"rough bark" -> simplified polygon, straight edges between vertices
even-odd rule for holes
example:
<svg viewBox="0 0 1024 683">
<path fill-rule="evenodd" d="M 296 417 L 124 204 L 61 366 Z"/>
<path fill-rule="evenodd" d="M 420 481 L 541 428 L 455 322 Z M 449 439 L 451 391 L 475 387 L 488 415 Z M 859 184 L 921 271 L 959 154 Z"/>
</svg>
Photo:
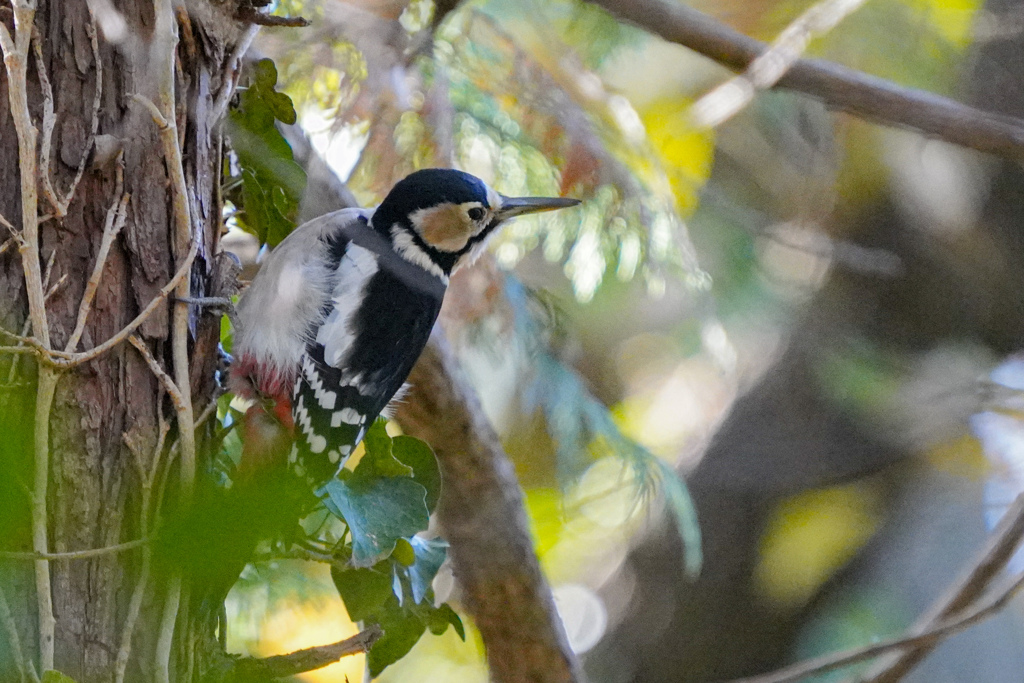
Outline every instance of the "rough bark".
<svg viewBox="0 0 1024 683">
<path fill-rule="evenodd" d="M 51 552 L 63 552 L 108 546 L 146 536 L 140 525 L 142 481 L 122 435 L 129 434 L 146 469 L 158 451 L 159 415 L 174 416 L 159 382 L 136 350 L 124 343 L 102 357 L 62 374 L 50 418 L 51 462 L 48 504 Z M 98 38 L 103 82 L 97 129 L 107 145 L 123 151 L 123 190 L 130 195 L 124 229 L 112 248 L 79 349 L 87 350 L 109 339 L 148 304 L 175 272 L 169 172 L 151 114 L 131 102 L 130 95 L 139 94 L 156 101 L 161 78 L 154 72 L 155 10 L 152 0 L 121 0 L 116 9 L 127 26 L 122 41 Z M 217 15 L 232 10 L 233 3 L 214 5 L 202 1 L 179 13 L 182 41 L 177 48 L 176 113 L 192 215 L 192 230 L 201 244 L 191 274 L 193 292 L 201 296 L 215 275 L 220 223 L 219 184 L 220 142 L 213 105 L 223 88 L 234 88 L 226 67 L 235 43 L 245 35 L 246 26 Z M 112 680 L 132 593 L 141 573 L 143 549 L 51 563 L 53 604 L 56 620 L 55 667 L 81 683 Z M 54 93 L 55 126 L 49 165 L 59 194 L 70 186 L 83 153 L 91 143 L 92 107 L 98 73 L 89 35 L 90 15 L 86 0 L 41 0 L 35 16 L 45 65 Z M 43 262 L 52 259 L 51 285 L 65 279 L 47 304 L 53 348 L 63 348 L 75 326 L 80 301 L 97 254 L 108 208 L 118 200 L 118 159 L 101 158 L 97 150 L 64 217 L 42 223 L 40 240 Z M 36 661 L 35 604 L 28 562 L 0 559 L 0 587 L 5 588 L 26 660 Z M 132 643 L 126 680 L 150 681 L 164 592 L 162 583 L 150 580 Z M 198 411 L 210 400 L 218 325 L 197 318 L 193 329 L 192 392 Z M 18 227 L 18 155 L 8 110 L 0 106 L 0 212 Z M 0 256 L 0 325 L 19 334 L 27 313 L 18 250 Z M 188 680 L 187 671 L 214 653 L 212 626 L 198 625 L 206 632 L 184 639 L 189 629 L 178 629 L 176 680 Z M 147 320 L 136 333 L 165 368 L 170 368 L 170 303 Z M 30 550 L 32 545 L 21 514 L 0 535 L 0 550 Z M 41 91 L 33 62 L 29 70 L 30 105 L 37 128 L 41 121 Z M 24 490 L 16 488 L 2 502 L 22 511 L 30 504 Z M 22 357 L 15 379 L 31 383 L 33 361 Z M 6 410 L 33 395 L 5 390 Z M 0 656 L 0 681 L 15 676 L 8 657 Z M 31 455 L 22 449 L 15 469 L 31 473 Z M 13 357 L 0 355 L 0 382 L 6 382 Z M 174 468 L 157 480 L 171 482 L 167 500 L 173 500 Z M 0 76 L 0 94 L 6 104 L 6 76 Z"/>
</svg>

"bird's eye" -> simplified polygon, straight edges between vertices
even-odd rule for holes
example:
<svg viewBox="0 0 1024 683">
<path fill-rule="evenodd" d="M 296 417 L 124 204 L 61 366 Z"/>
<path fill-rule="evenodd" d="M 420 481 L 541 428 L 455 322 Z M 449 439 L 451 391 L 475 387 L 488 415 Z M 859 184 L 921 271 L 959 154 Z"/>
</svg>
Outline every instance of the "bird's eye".
<svg viewBox="0 0 1024 683">
<path fill-rule="evenodd" d="M 479 221 L 483 218 L 485 214 L 485 210 L 480 207 L 475 207 L 468 210 L 468 215 L 471 220 L 475 221 Z"/>
</svg>

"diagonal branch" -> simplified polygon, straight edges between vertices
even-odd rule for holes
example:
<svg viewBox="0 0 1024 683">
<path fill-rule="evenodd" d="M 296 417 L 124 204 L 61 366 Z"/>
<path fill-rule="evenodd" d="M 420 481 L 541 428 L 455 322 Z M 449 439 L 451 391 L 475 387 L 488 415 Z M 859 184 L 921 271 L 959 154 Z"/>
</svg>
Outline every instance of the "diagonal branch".
<svg viewBox="0 0 1024 683">
<path fill-rule="evenodd" d="M 184 400 L 182 393 L 177 386 L 174 381 L 159 364 L 144 343 L 136 335 L 130 335 L 128 338 L 129 343 L 141 354 L 151 372 L 156 376 L 170 396 L 174 405 L 178 410 Z"/>
<path fill-rule="evenodd" d="M 583 680 L 579 665 L 567 641 L 548 586 L 541 571 L 527 527 L 522 497 L 512 466 L 472 390 L 466 382 L 443 336 L 436 331 L 410 376 L 411 389 L 398 411 L 397 419 L 405 432 L 428 442 L 436 452 L 444 486 L 437 513 L 445 537 L 450 543 L 450 558 L 464 596 L 464 602 L 482 636 L 486 649 L 492 680 L 498 683 L 568 683 Z"/>
<path fill-rule="evenodd" d="M 793 683 L 810 676 L 822 674 L 895 651 L 907 652 L 916 647 L 933 647 L 944 639 L 963 631 L 992 616 L 1007 606 L 1024 586 L 1024 576 L 1019 576 L 985 602 L 958 616 L 934 625 L 925 631 L 910 635 L 906 634 L 863 647 L 821 656 L 766 674 L 732 681 L 731 683 Z"/>
<path fill-rule="evenodd" d="M 83 352 L 71 354 L 52 352 L 57 359 L 56 364 L 60 367 L 69 368 L 93 360 L 124 341 L 157 310 L 157 308 L 165 303 L 169 295 L 190 272 L 192 262 L 198 251 L 198 242 L 193 242 L 192 247 L 179 269 L 150 302 L 136 317 L 116 334 L 105 342 L 93 348 Z"/>
<path fill-rule="evenodd" d="M 1024 494 L 1020 494 L 1003 516 L 979 555 L 962 578 L 943 595 L 936 602 L 908 631 L 909 636 L 924 633 L 938 624 L 955 617 L 974 604 L 1011 560 L 1024 538 Z M 932 651 L 937 643 L 926 641 L 880 662 L 860 679 L 874 683 L 894 683 L 900 680 L 928 654 Z"/>
<path fill-rule="evenodd" d="M 820 99 L 829 107 L 886 125 L 912 129 L 947 142 L 1014 159 L 1024 158 L 1024 120 L 995 115 L 932 93 L 899 86 L 891 82 L 825 60 L 800 58 L 778 82 L 778 86 Z M 586 0 L 605 9 L 622 20 L 633 24 L 667 40 L 687 47 L 735 71 L 747 69 L 756 58 L 769 48 L 766 44 L 744 35 L 681 3 L 664 0 Z"/>
<path fill-rule="evenodd" d="M 149 543 L 150 539 L 139 539 L 105 547 L 63 552 L 45 553 L 10 551 L 0 551 L 0 559 L 11 560 L 37 560 L 62 561 L 86 559 L 124 552 Z"/>
</svg>

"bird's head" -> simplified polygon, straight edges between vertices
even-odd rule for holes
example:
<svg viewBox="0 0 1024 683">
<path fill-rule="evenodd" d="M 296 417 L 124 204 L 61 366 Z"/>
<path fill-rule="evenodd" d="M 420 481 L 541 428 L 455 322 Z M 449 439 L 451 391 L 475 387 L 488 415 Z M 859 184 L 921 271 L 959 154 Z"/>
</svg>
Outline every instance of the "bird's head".
<svg viewBox="0 0 1024 683">
<path fill-rule="evenodd" d="M 426 169 L 413 173 L 397 183 L 371 217 L 372 226 L 391 242 L 402 256 L 445 278 L 458 268 L 473 261 L 482 250 L 488 238 L 503 221 L 519 215 L 568 207 L 580 204 L 577 199 L 532 197 L 514 198 L 501 195 L 475 176 L 454 169 Z"/>
</svg>

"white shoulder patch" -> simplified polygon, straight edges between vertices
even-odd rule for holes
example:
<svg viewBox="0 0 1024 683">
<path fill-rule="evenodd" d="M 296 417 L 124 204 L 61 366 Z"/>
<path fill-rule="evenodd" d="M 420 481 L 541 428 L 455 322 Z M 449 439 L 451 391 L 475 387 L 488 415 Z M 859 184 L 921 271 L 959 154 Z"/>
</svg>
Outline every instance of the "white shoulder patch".
<svg viewBox="0 0 1024 683">
<path fill-rule="evenodd" d="M 342 367 L 344 358 L 354 339 L 355 332 L 352 328 L 352 320 L 363 299 L 363 293 L 369 281 L 378 271 L 377 257 L 372 251 L 351 242 L 347 247 L 337 270 L 337 278 L 331 299 L 332 307 L 327 317 L 318 329 L 316 342 L 324 346 L 324 360 L 328 365 L 338 368 Z"/>
</svg>

